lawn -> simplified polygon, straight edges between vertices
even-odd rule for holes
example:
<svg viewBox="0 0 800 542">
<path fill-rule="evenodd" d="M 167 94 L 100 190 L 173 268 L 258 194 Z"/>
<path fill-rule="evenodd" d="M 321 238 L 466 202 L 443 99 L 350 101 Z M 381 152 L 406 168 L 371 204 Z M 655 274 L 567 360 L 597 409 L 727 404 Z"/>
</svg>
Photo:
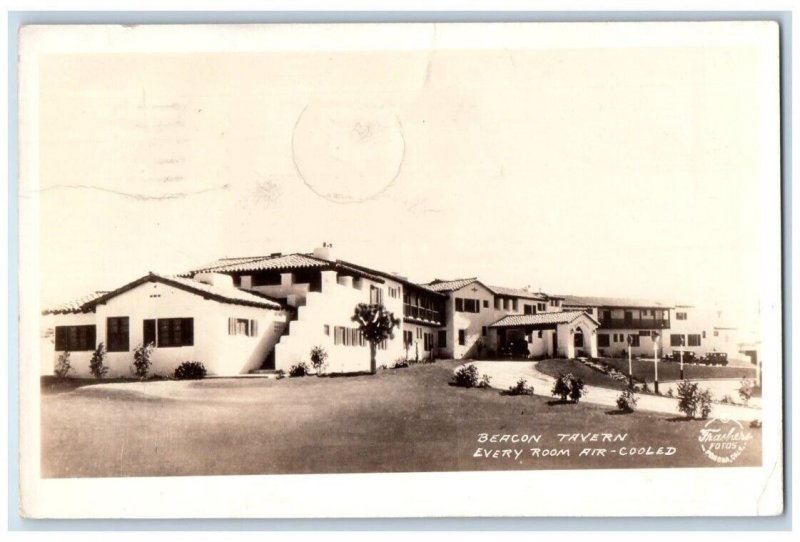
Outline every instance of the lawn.
<svg viewBox="0 0 800 542">
<path fill-rule="evenodd" d="M 191 382 L 160 382 L 107 386 L 84 385 L 71 390 L 46 385 L 42 391 L 42 472 L 45 477 L 139 476 L 476 470 L 664 467 L 673 466 L 720 467 L 704 456 L 696 439 L 704 422 L 679 420 L 667 415 L 640 413 L 623 415 L 589 404 L 560 404 L 539 396 L 504 396 L 494 389 L 464 389 L 447 385 L 458 362 L 440 361 L 435 364 L 381 371 L 376 375 L 337 378 L 247 379 L 213 379 Z M 625 435 L 623 443 L 562 443 L 560 434 L 608 433 Z M 760 465 L 760 429 L 749 429 L 755 438 L 732 466 Z M 539 435 L 539 442 L 523 444 L 478 442 L 481 434 Z M 674 455 L 622 456 L 617 450 L 621 446 L 643 449 L 674 446 Z M 612 449 L 606 457 L 578 455 L 586 447 Z M 505 449 L 520 451 L 520 457 L 480 457 Z M 533 450 L 567 450 L 568 456 L 534 456 Z"/>
<path fill-rule="evenodd" d="M 599 387 L 622 390 L 628 387 L 627 381 L 619 381 L 574 359 L 547 359 L 538 362 L 537 369 L 541 372 L 550 376 L 557 377 L 562 373 L 571 373 L 582 380 L 587 386 L 591 387 L 595 386 Z"/>
<path fill-rule="evenodd" d="M 691 380 L 699 380 L 725 378 L 734 379 L 749 378 L 756 379 L 756 369 L 748 367 L 710 366 L 695 364 L 684 364 L 684 376 Z M 633 359 L 632 364 L 634 378 L 639 381 L 654 382 L 654 362 L 650 361 Z M 659 381 L 680 380 L 680 363 L 670 361 L 666 362 L 662 360 L 658 365 Z M 601 361 L 627 374 L 628 370 L 628 358 L 602 358 Z"/>
</svg>

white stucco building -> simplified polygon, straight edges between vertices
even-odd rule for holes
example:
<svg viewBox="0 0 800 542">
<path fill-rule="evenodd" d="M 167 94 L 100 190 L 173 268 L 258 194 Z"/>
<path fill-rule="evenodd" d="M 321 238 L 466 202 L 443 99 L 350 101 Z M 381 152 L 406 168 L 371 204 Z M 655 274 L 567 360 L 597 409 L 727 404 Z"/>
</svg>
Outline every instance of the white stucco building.
<svg viewBox="0 0 800 542">
<path fill-rule="evenodd" d="M 202 361 L 211 375 L 238 375 L 256 371 L 289 371 L 295 364 L 310 363 L 310 350 L 318 345 L 328 352 L 327 373 L 366 372 L 370 367 L 370 348 L 352 318 L 358 303 L 382 305 L 400 320 L 393 336 L 380 344 L 376 351 L 377 366 L 392 366 L 400 359 L 423 360 L 434 358 L 501 358 L 596 357 L 624 355 L 631 340 L 633 355 L 652 356 L 654 339 L 658 339 L 659 355 L 671 354 L 676 336 L 683 336 L 688 348 L 695 348 L 699 354 L 722 348 L 732 331 L 721 326 L 698 328 L 690 307 L 638 300 L 549 294 L 486 284 L 476 277 L 417 284 L 398 274 L 373 269 L 336 258 L 332 246 L 326 244 L 312 252 L 220 259 L 176 277 L 150 274 L 110 292 L 100 292 L 44 312 L 43 344 L 49 343 L 52 362 L 64 351 L 71 352 L 72 376 L 88 376 L 91 353 L 100 341 L 106 345 L 109 376 L 130 376 L 134 349 L 141 344 L 154 343 L 152 374 L 169 375 L 183 361 Z M 53 365 L 45 362 L 42 374 L 52 374 Z"/>
</svg>

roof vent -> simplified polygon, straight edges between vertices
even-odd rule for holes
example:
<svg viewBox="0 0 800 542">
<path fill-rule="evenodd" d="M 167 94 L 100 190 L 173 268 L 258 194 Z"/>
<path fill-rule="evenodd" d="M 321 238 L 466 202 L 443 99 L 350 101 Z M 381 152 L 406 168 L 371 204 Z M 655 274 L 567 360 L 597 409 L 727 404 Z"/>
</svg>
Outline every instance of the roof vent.
<svg viewBox="0 0 800 542">
<path fill-rule="evenodd" d="M 282 252 L 274 252 L 270 254 L 270 256 L 271 258 L 280 257 L 282 256 Z"/>
</svg>

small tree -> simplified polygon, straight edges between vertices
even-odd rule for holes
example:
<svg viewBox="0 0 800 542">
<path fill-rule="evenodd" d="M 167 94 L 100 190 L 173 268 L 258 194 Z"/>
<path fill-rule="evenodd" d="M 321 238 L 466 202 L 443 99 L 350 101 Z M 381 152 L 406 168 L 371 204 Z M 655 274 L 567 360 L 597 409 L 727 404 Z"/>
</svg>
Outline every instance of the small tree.
<svg viewBox="0 0 800 542">
<path fill-rule="evenodd" d="M 59 355 L 56 363 L 54 369 L 55 376 L 59 378 L 65 378 L 71 369 L 70 356 L 70 351 L 65 351 Z"/>
<path fill-rule="evenodd" d="M 145 345 L 141 344 L 134 349 L 133 371 L 136 377 L 143 379 L 147 377 L 151 364 L 152 366 L 151 356 L 155 346 L 152 342 Z"/>
<path fill-rule="evenodd" d="M 91 357 L 89 365 L 91 374 L 97 379 L 101 379 L 108 373 L 108 368 L 104 363 L 106 356 L 106 350 L 103 342 L 100 342 Z"/>
<path fill-rule="evenodd" d="M 316 346 L 311 349 L 310 356 L 312 365 L 315 369 L 318 376 L 322 374 L 326 367 L 326 361 L 328 357 L 328 354 L 324 348 L 320 346 Z"/>
<path fill-rule="evenodd" d="M 620 411 L 629 413 L 634 411 L 638 402 L 638 399 L 633 391 L 629 389 L 625 389 L 617 399 L 616 403 Z"/>
<path fill-rule="evenodd" d="M 395 318 L 392 312 L 386 310 L 382 304 L 369 304 L 359 303 L 355 308 L 352 320 L 358 324 L 363 337 L 369 342 L 370 348 L 370 372 L 375 375 L 377 371 L 376 356 L 377 345 L 383 341 L 394 337 L 393 330 L 400 323 L 399 319 Z"/>
<path fill-rule="evenodd" d="M 563 374 L 562 372 L 555 380 L 551 393 L 552 395 L 560 397 L 562 402 L 567 402 L 568 397 L 573 403 L 578 403 L 587 392 L 585 385 L 582 379 L 576 377 L 571 373 Z"/>
<path fill-rule="evenodd" d="M 683 413 L 689 418 L 696 418 L 698 414 L 705 420 L 710 414 L 712 406 L 712 396 L 710 390 L 700 390 L 698 383 L 693 383 L 688 380 L 685 380 L 677 386 L 678 407 L 679 411 Z"/>
<path fill-rule="evenodd" d="M 739 395 L 745 404 L 748 404 L 753 394 L 754 384 L 753 380 L 743 378 L 740 383 L 740 387 L 738 390 Z"/>
</svg>

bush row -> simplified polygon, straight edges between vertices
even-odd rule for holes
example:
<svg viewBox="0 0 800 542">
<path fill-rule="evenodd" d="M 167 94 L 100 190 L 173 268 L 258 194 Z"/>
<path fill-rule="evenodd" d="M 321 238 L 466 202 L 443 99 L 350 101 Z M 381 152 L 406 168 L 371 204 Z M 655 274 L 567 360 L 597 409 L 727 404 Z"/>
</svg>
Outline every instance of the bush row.
<svg viewBox="0 0 800 542">
<path fill-rule="evenodd" d="M 152 363 L 151 359 L 152 353 L 155 348 L 153 342 L 146 345 L 139 345 L 134 350 L 134 357 L 130 367 L 132 375 L 140 379 L 147 378 Z M 190 379 L 203 379 L 206 375 L 206 370 L 202 362 L 196 361 L 186 361 L 176 368 L 172 377 L 179 380 Z M 97 379 L 103 379 L 107 374 L 109 369 L 105 362 L 107 352 L 102 341 L 92 354 L 89 364 L 90 373 Z M 54 369 L 55 376 L 59 378 L 66 378 L 72 369 L 70 358 L 72 353 L 65 351 L 58 356 Z"/>
</svg>

